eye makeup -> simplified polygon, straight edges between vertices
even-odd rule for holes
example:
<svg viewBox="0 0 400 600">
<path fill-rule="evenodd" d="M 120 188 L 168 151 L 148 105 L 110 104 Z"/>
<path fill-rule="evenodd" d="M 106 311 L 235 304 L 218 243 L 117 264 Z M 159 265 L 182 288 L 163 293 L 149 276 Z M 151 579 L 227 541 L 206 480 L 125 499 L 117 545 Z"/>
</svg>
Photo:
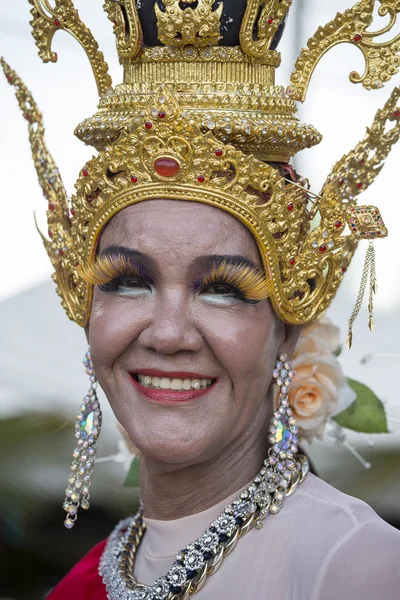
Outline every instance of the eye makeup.
<svg viewBox="0 0 400 600">
<path fill-rule="evenodd" d="M 221 263 L 212 265 L 211 269 L 196 282 L 194 286 L 195 290 L 202 291 L 209 287 L 214 286 L 214 289 L 220 286 L 232 287 L 232 292 L 239 292 L 239 296 L 242 300 L 250 302 L 257 302 L 269 297 L 271 290 L 271 283 L 265 276 L 264 272 L 259 269 L 243 263 L 231 264 L 224 259 Z"/>
<path fill-rule="evenodd" d="M 146 274 L 142 265 L 141 265 L 132 258 L 121 253 L 107 254 L 97 256 L 94 262 L 87 266 L 80 266 L 78 271 L 80 276 L 89 284 L 102 286 L 117 280 L 121 277 L 125 277 L 130 276 L 137 277 L 143 280 L 147 283 L 151 283 L 151 279 Z"/>
<path fill-rule="evenodd" d="M 223 259 L 207 265 L 198 280 L 194 282 L 193 287 L 194 291 L 212 297 L 214 301 L 220 300 L 224 302 L 230 301 L 234 298 L 250 303 L 256 303 L 269 297 L 271 292 L 271 283 L 265 276 L 264 272 L 259 268 L 243 262 Z M 126 291 L 141 284 L 153 284 L 144 267 L 132 257 L 121 252 L 114 252 L 97 256 L 94 262 L 86 266 L 79 266 L 79 275 L 89 284 L 99 286 L 102 291 Z"/>
</svg>

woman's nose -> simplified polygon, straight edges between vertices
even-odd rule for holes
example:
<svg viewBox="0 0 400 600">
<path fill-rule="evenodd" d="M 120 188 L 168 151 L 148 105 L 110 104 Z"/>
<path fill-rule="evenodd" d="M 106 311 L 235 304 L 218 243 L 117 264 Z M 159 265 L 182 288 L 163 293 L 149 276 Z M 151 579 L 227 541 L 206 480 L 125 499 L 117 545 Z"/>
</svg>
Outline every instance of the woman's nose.
<svg viewBox="0 0 400 600">
<path fill-rule="evenodd" d="M 193 321 L 190 307 L 190 303 L 185 296 L 177 290 L 173 290 L 158 297 L 154 305 L 154 310 L 149 324 L 143 331 L 139 337 L 139 342 L 148 349 L 152 349 L 162 354 L 172 354 L 182 351 L 198 352 L 202 348 L 203 338 Z"/>
</svg>

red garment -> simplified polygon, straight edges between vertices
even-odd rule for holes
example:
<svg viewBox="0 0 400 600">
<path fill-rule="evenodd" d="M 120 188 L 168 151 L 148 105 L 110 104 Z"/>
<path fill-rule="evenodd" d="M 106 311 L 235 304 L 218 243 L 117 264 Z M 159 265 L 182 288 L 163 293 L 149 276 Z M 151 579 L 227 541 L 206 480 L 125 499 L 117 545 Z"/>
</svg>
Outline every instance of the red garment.
<svg viewBox="0 0 400 600">
<path fill-rule="evenodd" d="M 105 547 L 107 539 L 98 544 L 87 553 L 72 569 L 50 593 L 45 600 L 107 600 L 107 594 L 106 589 L 98 572 L 99 562 Z"/>
</svg>

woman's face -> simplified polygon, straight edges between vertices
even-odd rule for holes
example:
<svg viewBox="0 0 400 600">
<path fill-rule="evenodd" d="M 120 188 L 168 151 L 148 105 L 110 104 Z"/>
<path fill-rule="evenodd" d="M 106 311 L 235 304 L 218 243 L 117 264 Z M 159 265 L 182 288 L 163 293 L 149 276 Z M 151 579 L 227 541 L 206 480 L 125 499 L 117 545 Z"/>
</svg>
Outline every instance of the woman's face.
<svg viewBox="0 0 400 600">
<path fill-rule="evenodd" d="M 235 218 L 222 210 L 199 203 L 167 200 L 151 200 L 126 208 L 112 219 L 100 238 L 99 255 L 103 256 L 122 249 L 140 268 L 143 278 L 130 276 L 104 287 L 95 286 L 88 334 L 96 376 L 106 395 L 117 418 L 141 453 L 155 460 L 176 464 L 195 464 L 210 459 L 258 429 L 258 434 L 267 437 L 267 422 L 272 410 L 268 392 L 274 363 L 279 352 L 290 349 L 285 345 L 285 327 L 275 316 L 267 299 L 251 304 L 227 285 L 201 284 L 213 265 L 218 264 L 225 258 L 228 263 L 251 263 L 263 269 L 256 243 L 249 231 Z M 177 390 L 162 390 L 170 385 Z"/>
</svg>

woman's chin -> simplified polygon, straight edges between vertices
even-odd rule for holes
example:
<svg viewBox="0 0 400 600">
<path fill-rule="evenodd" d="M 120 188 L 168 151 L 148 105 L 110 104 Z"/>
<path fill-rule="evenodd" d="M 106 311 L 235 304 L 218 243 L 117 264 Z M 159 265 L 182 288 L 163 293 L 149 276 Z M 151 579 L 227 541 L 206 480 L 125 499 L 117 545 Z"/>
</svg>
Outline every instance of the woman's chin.
<svg viewBox="0 0 400 600">
<path fill-rule="evenodd" d="M 211 439 L 208 440 L 203 437 L 196 437 L 193 432 L 177 432 L 170 428 L 164 426 L 156 431 L 152 430 L 138 432 L 134 430 L 128 432 L 129 436 L 136 448 L 137 448 L 142 459 L 148 459 L 155 462 L 169 464 L 182 465 L 197 464 L 207 459 L 213 445 Z"/>
</svg>

